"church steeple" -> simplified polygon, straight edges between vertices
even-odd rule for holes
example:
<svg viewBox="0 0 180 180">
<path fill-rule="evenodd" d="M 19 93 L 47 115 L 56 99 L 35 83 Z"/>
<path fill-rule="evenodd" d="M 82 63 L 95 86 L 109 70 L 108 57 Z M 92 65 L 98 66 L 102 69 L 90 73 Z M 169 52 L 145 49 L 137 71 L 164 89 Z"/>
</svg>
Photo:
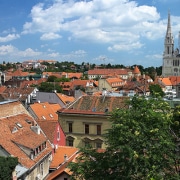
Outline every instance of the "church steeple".
<svg viewBox="0 0 180 180">
<path fill-rule="evenodd" d="M 174 41 L 173 36 L 171 30 L 171 23 L 170 12 L 168 12 L 168 21 L 166 34 L 164 44 L 164 56 L 172 56 L 174 52 Z"/>
<path fill-rule="evenodd" d="M 178 46 L 180 52 L 180 30 L 179 32 L 178 41 Z"/>
</svg>

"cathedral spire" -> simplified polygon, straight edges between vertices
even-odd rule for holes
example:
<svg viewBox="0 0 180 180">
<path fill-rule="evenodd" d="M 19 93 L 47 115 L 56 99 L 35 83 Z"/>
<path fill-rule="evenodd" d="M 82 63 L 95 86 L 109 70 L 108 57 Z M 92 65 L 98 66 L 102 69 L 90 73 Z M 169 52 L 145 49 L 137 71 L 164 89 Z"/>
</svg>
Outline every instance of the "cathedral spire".
<svg viewBox="0 0 180 180">
<path fill-rule="evenodd" d="M 174 52 L 174 41 L 173 36 L 171 30 L 171 23 L 170 12 L 168 12 L 168 19 L 167 28 L 164 44 L 164 56 L 172 56 Z"/>
<path fill-rule="evenodd" d="M 167 29 L 166 36 L 169 34 L 171 34 L 171 24 L 170 11 L 168 13 L 168 20 Z"/>
<path fill-rule="evenodd" d="M 180 52 L 180 30 L 179 32 L 178 41 L 178 46 Z"/>
</svg>

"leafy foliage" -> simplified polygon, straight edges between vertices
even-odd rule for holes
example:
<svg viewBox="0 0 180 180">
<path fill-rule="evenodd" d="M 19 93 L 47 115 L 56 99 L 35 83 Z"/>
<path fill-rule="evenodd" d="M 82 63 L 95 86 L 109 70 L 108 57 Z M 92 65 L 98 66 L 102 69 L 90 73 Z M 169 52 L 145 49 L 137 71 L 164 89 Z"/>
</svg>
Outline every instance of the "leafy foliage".
<svg viewBox="0 0 180 180">
<path fill-rule="evenodd" d="M 15 168 L 18 163 L 18 158 L 12 157 L 1 157 L 0 155 L 0 179 L 5 180 L 11 180 L 12 178 L 12 172 L 13 172 Z"/>
<path fill-rule="evenodd" d="M 165 94 L 162 89 L 158 84 L 153 84 L 149 86 L 149 88 L 151 96 L 153 96 L 154 97 L 159 96 L 163 97 Z"/>
<path fill-rule="evenodd" d="M 121 179 L 126 180 L 148 180 L 173 179 L 175 180 L 180 178 L 178 173 L 175 168 L 177 156 L 174 152 L 176 146 L 174 139 L 169 130 L 169 127 L 172 123 L 173 114 L 168 103 L 158 98 L 154 99 L 152 98 L 148 100 L 143 97 L 135 96 L 128 104 L 130 108 L 126 109 L 117 109 L 113 111 L 111 115 L 112 127 L 107 131 L 106 138 L 107 148 L 105 152 L 99 153 L 92 149 L 81 149 L 79 158 L 77 159 L 77 163 L 71 163 L 70 168 L 73 173 L 72 179 L 86 179 L 90 180 L 99 179 L 108 180 L 110 179 L 117 180 Z"/>
<path fill-rule="evenodd" d="M 54 83 L 46 82 L 42 82 L 39 87 L 38 86 L 39 91 L 46 92 L 53 92 L 55 90 L 59 93 L 63 92 L 62 91 L 61 85 L 60 87 L 58 84 Z"/>
</svg>

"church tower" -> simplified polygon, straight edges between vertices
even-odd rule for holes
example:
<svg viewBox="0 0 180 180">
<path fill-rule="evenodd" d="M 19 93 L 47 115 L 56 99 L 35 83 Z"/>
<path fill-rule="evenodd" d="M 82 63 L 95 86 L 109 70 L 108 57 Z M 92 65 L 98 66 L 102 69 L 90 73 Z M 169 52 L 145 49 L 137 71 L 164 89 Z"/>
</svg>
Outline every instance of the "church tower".
<svg viewBox="0 0 180 180">
<path fill-rule="evenodd" d="M 171 24 L 170 13 L 168 13 L 168 21 L 166 34 L 164 42 L 164 52 L 163 56 L 169 56 L 169 57 L 173 55 L 174 49 L 174 42 L 173 35 L 171 31 Z"/>
<path fill-rule="evenodd" d="M 163 63 L 162 68 L 162 75 L 163 77 L 174 76 L 180 76 L 180 63 L 179 50 L 177 47 L 175 51 L 174 48 L 174 40 L 173 35 L 171 29 L 171 20 L 170 13 L 168 13 L 168 18 L 167 29 L 165 38 L 164 43 Z M 179 35 L 180 37 L 180 34 Z"/>
</svg>

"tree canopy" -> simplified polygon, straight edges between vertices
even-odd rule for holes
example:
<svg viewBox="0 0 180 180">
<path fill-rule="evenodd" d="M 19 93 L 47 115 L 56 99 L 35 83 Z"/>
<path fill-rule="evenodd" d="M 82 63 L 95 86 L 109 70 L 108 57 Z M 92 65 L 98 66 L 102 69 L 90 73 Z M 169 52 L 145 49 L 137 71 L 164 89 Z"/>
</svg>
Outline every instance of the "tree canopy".
<svg viewBox="0 0 180 180">
<path fill-rule="evenodd" d="M 0 179 L 5 180 L 11 180 L 12 178 L 12 172 L 13 172 L 15 168 L 18 163 L 18 158 L 14 157 L 4 157 L 0 156 Z"/>
<path fill-rule="evenodd" d="M 43 82 L 39 85 L 41 86 L 38 86 L 39 91 L 46 92 L 53 92 L 55 89 L 58 93 L 62 93 L 62 89 L 61 86 L 55 83 L 45 82 Z"/>
<path fill-rule="evenodd" d="M 155 97 L 155 96 L 159 96 L 163 97 L 165 94 L 163 90 L 162 89 L 159 84 L 153 84 L 149 86 L 150 94 Z"/>
<path fill-rule="evenodd" d="M 135 96 L 128 102 L 129 108 L 125 109 L 117 109 L 112 112 L 110 118 L 112 122 L 111 128 L 107 130 L 106 139 L 107 147 L 105 151 L 100 153 L 93 149 L 89 148 L 81 149 L 76 163 L 71 163 L 69 167 L 73 173 L 72 179 L 86 179 L 90 180 L 99 179 L 108 180 L 110 179 L 117 180 L 121 179 L 126 180 L 150 180 L 171 179 L 175 180 L 180 178 L 177 168 L 178 162 L 177 164 L 178 157 L 175 151 L 176 147 L 176 143 L 169 127 L 173 124 L 173 114 L 169 105 L 169 104 L 161 99 L 155 98 L 146 99 L 145 97 L 141 97 Z"/>
</svg>

